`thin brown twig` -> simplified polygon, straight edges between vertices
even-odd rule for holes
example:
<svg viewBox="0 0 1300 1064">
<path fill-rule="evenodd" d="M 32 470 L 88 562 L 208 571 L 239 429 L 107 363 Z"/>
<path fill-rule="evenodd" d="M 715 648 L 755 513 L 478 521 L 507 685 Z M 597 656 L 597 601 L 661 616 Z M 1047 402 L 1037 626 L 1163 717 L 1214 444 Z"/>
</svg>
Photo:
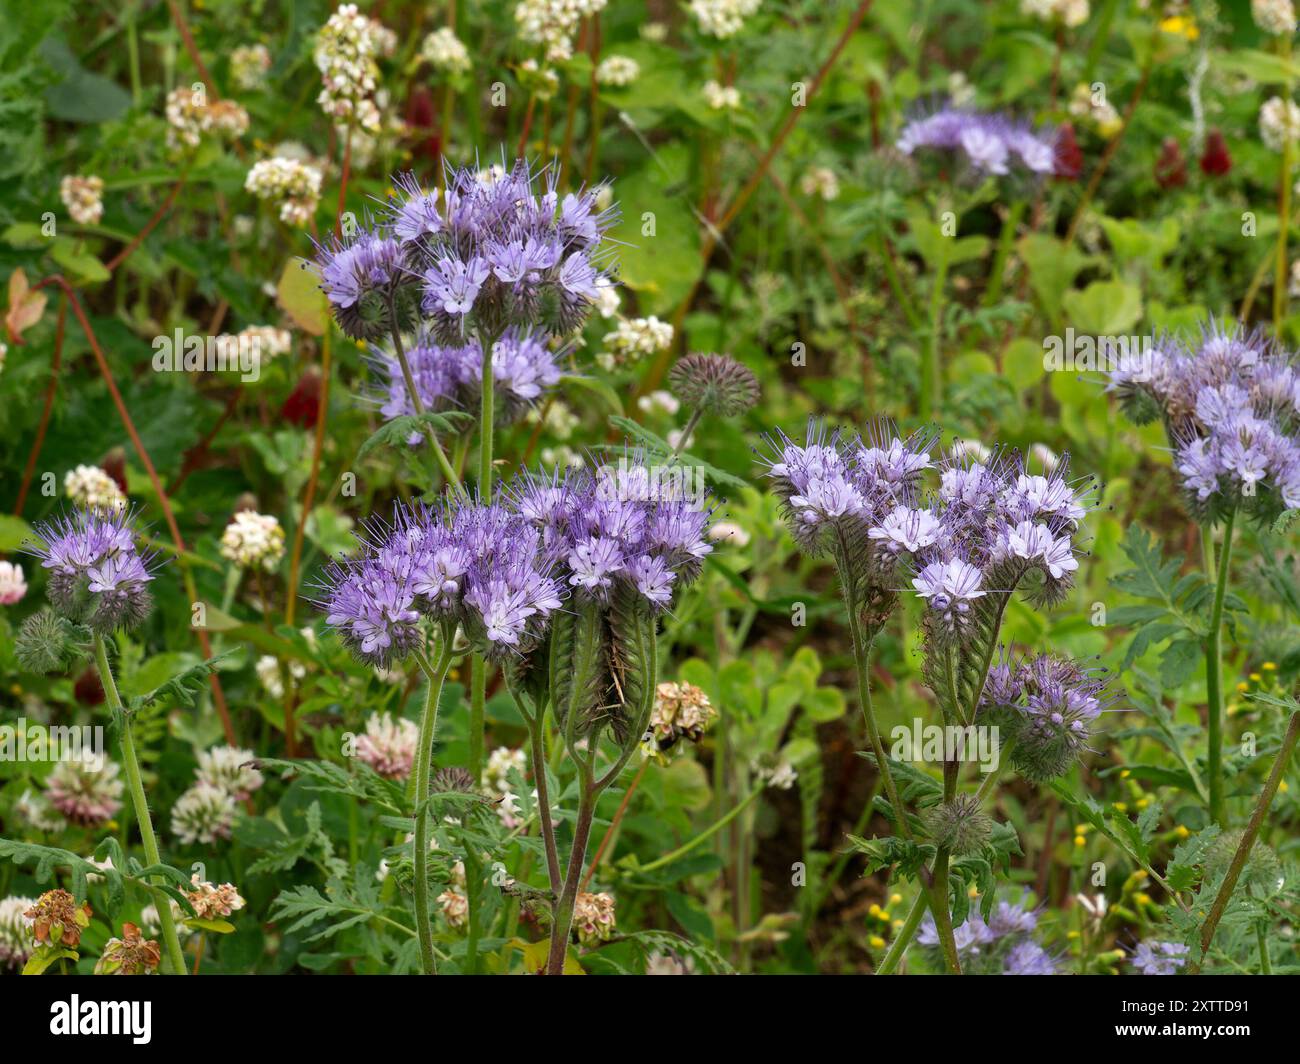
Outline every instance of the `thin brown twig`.
<svg viewBox="0 0 1300 1064">
<path fill-rule="evenodd" d="M 61 369 L 67 305 L 66 301 L 61 295 L 59 306 L 50 376 L 46 391 L 42 414 L 24 472 L 14 509 L 15 515 L 21 515 L 39 455 L 42 449 L 52 411 L 52 407 Z"/>
<path fill-rule="evenodd" d="M 631 799 L 645 772 L 649 761 L 643 760 L 641 766 L 625 792 L 619 806 L 606 831 L 591 861 L 579 888 L 580 891 L 586 891 L 606 849 L 613 839 L 625 814 Z"/>
<path fill-rule="evenodd" d="M 141 244 L 169 211 L 187 180 L 183 174 L 180 179 L 172 186 L 165 200 L 131 241 L 122 248 L 104 267 L 110 273 L 114 272 Z"/>
</svg>

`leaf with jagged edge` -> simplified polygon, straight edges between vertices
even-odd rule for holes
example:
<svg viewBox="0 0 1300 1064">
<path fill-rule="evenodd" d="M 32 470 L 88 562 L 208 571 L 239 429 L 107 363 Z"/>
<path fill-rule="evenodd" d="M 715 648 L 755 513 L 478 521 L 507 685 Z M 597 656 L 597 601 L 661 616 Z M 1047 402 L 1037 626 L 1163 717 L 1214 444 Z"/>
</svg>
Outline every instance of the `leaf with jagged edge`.
<svg viewBox="0 0 1300 1064">
<path fill-rule="evenodd" d="M 378 447 L 401 449 L 407 446 L 411 435 L 428 431 L 451 433 L 458 431 L 472 416 L 463 411 L 452 411 L 440 412 L 425 411 L 419 414 L 401 415 L 388 421 L 363 442 L 357 452 L 357 458 L 361 459 Z"/>
</svg>

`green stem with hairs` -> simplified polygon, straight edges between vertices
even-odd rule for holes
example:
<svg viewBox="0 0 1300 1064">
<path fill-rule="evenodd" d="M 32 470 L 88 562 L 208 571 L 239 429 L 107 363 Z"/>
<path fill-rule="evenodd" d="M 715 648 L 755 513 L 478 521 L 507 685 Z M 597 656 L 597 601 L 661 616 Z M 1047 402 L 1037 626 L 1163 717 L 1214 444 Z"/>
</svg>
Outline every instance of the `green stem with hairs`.
<svg viewBox="0 0 1300 1064">
<path fill-rule="evenodd" d="M 420 724 L 417 759 L 415 769 L 415 827 L 413 840 L 414 892 L 414 909 L 424 975 L 436 975 L 437 971 L 429 913 L 427 868 L 428 860 L 428 804 L 432 755 L 441 692 L 453 658 L 453 633 L 444 630 L 439 656 L 436 665 L 431 665 L 423 652 L 417 653 L 417 660 L 427 679 L 426 697 Z"/>
<path fill-rule="evenodd" d="M 130 719 L 122 703 L 108 659 L 103 637 L 95 634 L 94 647 L 98 670 L 109 706 L 120 725 L 122 755 L 132 802 L 140 831 L 147 864 L 153 866 L 162 863 L 151 819 L 132 733 Z M 168 965 L 174 974 L 186 975 L 186 968 L 171 908 L 171 899 L 160 891 L 154 891 L 155 904 L 164 941 Z"/>
<path fill-rule="evenodd" d="M 1207 769 L 1211 818 L 1222 827 L 1225 822 L 1222 763 L 1223 724 L 1221 642 L 1222 617 L 1229 573 L 1235 511 L 1230 512 L 1224 524 L 1223 540 L 1217 566 L 1214 561 L 1214 552 L 1211 529 L 1208 525 L 1203 527 L 1202 540 L 1207 576 L 1216 580 L 1209 630 L 1206 641 L 1206 663 L 1208 742 Z"/>
<path fill-rule="evenodd" d="M 415 412 L 419 414 L 424 413 L 424 406 L 417 389 L 401 337 L 394 303 L 390 300 L 389 307 L 395 353 L 400 367 L 408 396 Z M 424 433 L 429 441 L 439 468 L 450 489 L 463 493 L 461 482 L 431 427 L 425 429 Z"/>
</svg>

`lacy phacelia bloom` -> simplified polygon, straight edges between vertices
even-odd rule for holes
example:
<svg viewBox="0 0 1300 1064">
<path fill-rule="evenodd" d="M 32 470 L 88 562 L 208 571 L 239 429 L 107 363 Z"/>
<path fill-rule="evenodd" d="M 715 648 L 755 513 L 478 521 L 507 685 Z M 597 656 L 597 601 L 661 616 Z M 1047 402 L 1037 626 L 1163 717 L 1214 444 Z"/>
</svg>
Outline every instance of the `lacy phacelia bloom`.
<svg viewBox="0 0 1300 1064">
<path fill-rule="evenodd" d="M 183 793 L 174 803 L 171 813 L 171 830 L 182 843 L 207 845 L 230 838 L 238 810 L 236 799 L 228 791 L 200 781 Z"/>
<path fill-rule="evenodd" d="M 206 89 L 181 86 L 173 90 L 167 97 L 165 111 L 168 124 L 167 145 L 170 150 L 194 149 L 199 145 L 203 134 L 210 133 L 225 139 L 235 139 L 247 132 L 250 117 L 242 106 L 230 100 L 207 101 Z"/>
<path fill-rule="evenodd" d="M 1040 654 L 1015 662 L 1004 654 L 1001 661 L 990 669 L 980 703 L 980 713 L 1001 729 L 1002 741 L 1011 746 L 1011 761 L 1017 771 L 1032 781 L 1041 782 L 1061 776 L 1085 748 L 1094 723 L 1116 700 L 1107 690 L 1109 679 L 1103 670 L 1085 668 L 1073 660 L 1057 654 Z"/>
<path fill-rule="evenodd" d="M 360 229 L 353 236 L 329 237 L 324 244 L 318 245 L 315 267 L 335 319 L 344 332 L 355 339 L 372 340 L 391 335 L 393 329 L 407 330 L 415 324 L 419 298 L 418 252 L 381 230 Z"/>
<path fill-rule="evenodd" d="M 755 375 L 747 366 L 728 356 L 716 354 L 692 353 L 684 356 L 675 363 L 668 375 L 669 385 L 675 395 L 690 407 L 705 413 L 723 417 L 734 417 L 753 407 L 759 399 L 759 387 Z"/>
<path fill-rule="evenodd" d="M 608 371 L 666 350 L 672 345 L 674 334 L 673 325 L 663 322 L 653 315 L 646 318 L 620 319 L 615 328 L 606 333 L 602 340 L 602 351 L 596 357 L 597 364 Z"/>
<path fill-rule="evenodd" d="M 800 180 L 800 190 L 805 196 L 819 198 L 828 202 L 836 200 L 840 193 L 839 179 L 834 171 L 826 167 L 814 167 L 805 173 Z"/>
<path fill-rule="evenodd" d="M 379 47 L 371 20 L 360 14 L 355 4 L 346 4 L 339 7 L 317 34 L 313 55 L 314 63 L 321 74 L 322 86 L 317 101 L 327 115 L 344 124 L 356 124 L 366 131 L 377 132 L 380 127 L 380 114 L 373 97 L 377 89 L 379 73 L 375 60 Z"/>
<path fill-rule="evenodd" d="M 243 91 L 253 91 L 264 87 L 267 75 L 272 65 L 272 58 L 266 45 L 258 44 L 239 46 L 233 49 L 230 54 L 230 73 L 236 87 Z"/>
<path fill-rule="evenodd" d="M 555 353 L 544 336 L 510 329 L 493 347 L 492 368 L 495 391 L 494 419 L 500 426 L 514 423 L 537 403 L 547 391 L 559 383 L 562 375 Z M 406 353 L 409 369 L 423 407 L 432 411 L 476 409 L 481 399 L 482 355 L 477 339 L 463 345 L 442 345 L 423 335 Z M 381 409 L 387 419 L 415 413 L 398 358 L 381 351 L 375 359 L 385 378 Z M 423 437 L 413 432 L 409 442 L 416 445 Z"/>
<path fill-rule="evenodd" d="M 1026 940 L 1011 948 L 1004 962 L 1003 975 L 1057 975 L 1056 962 L 1042 947 L 1032 940 Z"/>
<path fill-rule="evenodd" d="M 264 778 L 254 763 L 255 757 L 253 751 L 226 745 L 221 745 L 198 753 L 197 781 L 229 794 L 234 800 L 242 802 L 263 785 Z"/>
<path fill-rule="evenodd" d="M 0 605 L 11 605 L 21 601 L 28 589 L 21 566 L 5 561 L 0 561 Z"/>
<path fill-rule="evenodd" d="M 78 759 L 59 760 L 45 780 L 46 794 L 53 808 L 73 823 L 82 826 L 98 826 L 110 820 L 122 807 L 121 797 L 125 789 L 125 783 L 119 778 L 120 768 L 115 762 L 89 755 Z"/>
<path fill-rule="evenodd" d="M 60 945 L 73 949 L 78 947 L 82 933 L 89 925 L 92 911 L 88 902 L 78 905 L 72 894 L 62 889 L 54 889 L 41 895 L 23 915 L 31 921 L 32 933 L 37 943 L 44 945 Z"/>
<path fill-rule="evenodd" d="M 1260 333 L 1232 333 L 1212 325 L 1194 349 L 1167 339 L 1111 371 L 1108 389 L 1118 394 L 1126 413 L 1139 424 L 1161 417 L 1174 452 L 1174 465 L 1192 512 L 1201 520 L 1218 520 L 1237 508 L 1267 523 L 1286 509 L 1300 507 L 1300 374 L 1294 356 Z"/>
<path fill-rule="evenodd" d="M 606 941 L 612 937 L 616 926 L 614 897 L 607 893 L 583 893 L 578 894 L 575 900 L 573 915 L 573 927 L 581 944 L 587 946 Z"/>
<path fill-rule="evenodd" d="M 0 901 L 0 970 L 21 968 L 30 956 L 36 945 L 30 921 L 24 914 L 36 904 L 36 899 L 20 896 L 9 896 Z"/>
<path fill-rule="evenodd" d="M 1300 107 L 1293 101 L 1273 96 L 1262 105 L 1259 116 L 1259 126 L 1261 139 L 1266 146 L 1274 151 L 1281 151 L 1285 142 L 1290 141 L 1294 142 L 1300 129 Z"/>
<path fill-rule="evenodd" d="M 1022 0 L 1021 9 L 1023 13 L 1046 21 L 1059 21 L 1067 27 L 1073 28 L 1081 25 L 1087 21 L 1090 14 L 1089 0 Z"/>
<path fill-rule="evenodd" d="M 374 712 L 367 718 L 364 732 L 356 738 L 353 750 L 357 758 L 386 779 L 404 780 L 410 776 L 418 750 L 419 727 L 412 720 Z"/>
<path fill-rule="evenodd" d="M 1251 6 L 1253 19 L 1258 27 L 1266 33 L 1278 36 L 1294 34 L 1297 28 L 1297 20 L 1293 0 L 1252 0 Z"/>
<path fill-rule="evenodd" d="M 435 69 L 452 74 L 467 73 L 472 67 L 472 61 L 468 49 L 451 28 L 442 27 L 427 35 L 421 45 L 421 57 Z"/>
<path fill-rule="evenodd" d="M 196 918 L 208 920 L 223 918 L 244 907 L 246 903 L 233 884 L 227 883 L 216 886 L 210 882 L 202 880 L 199 874 L 195 873 L 190 880 L 194 890 L 185 892 L 186 897 L 194 910 Z"/>
<path fill-rule="evenodd" d="M 327 620 L 360 660 L 384 666 L 402 659 L 421 643 L 421 619 L 461 623 L 478 650 L 498 660 L 531 648 L 543 632 L 547 617 L 560 606 L 561 584 L 550 575 L 552 555 L 543 551 L 542 537 L 523 517 L 500 504 L 448 502 L 437 506 L 397 507 L 391 524 L 372 523 L 358 555 L 330 566 L 319 589 Z"/>
<path fill-rule="evenodd" d="M 959 153 L 974 171 L 996 175 L 1007 175 L 1015 165 L 1035 175 L 1049 175 L 1054 171 L 1055 153 L 1054 140 L 1051 136 L 1034 132 L 1029 126 L 999 114 L 987 114 L 951 107 L 944 107 L 928 115 L 910 121 L 904 128 L 896 144 L 897 149 L 910 157 L 919 147 Z"/>
<path fill-rule="evenodd" d="M 746 19 L 754 15 L 761 7 L 761 0 L 689 0 L 688 9 L 695 20 L 701 33 L 719 39 L 727 39 L 740 32 Z"/>
<path fill-rule="evenodd" d="M 103 214 L 102 196 L 104 188 L 104 182 L 100 177 L 92 175 L 84 176 L 70 175 L 62 178 L 60 185 L 60 197 L 73 221 L 80 225 L 97 225 Z"/>
<path fill-rule="evenodd" d="M 285 536 L 277 518 L 247 510 L 235 512 L 222 535 L 220 545 L 220 554 L 242 568 L 259 568 L 272 573 L 278 566 L 284 554 Z"/>
<path fill-rule="evenodd" d="M 715 80 L 711 79 L 704 84 L 702 91 L 708 106 L 714 110 L 739 110 L 742 105 L 741 95 L 739 89 L 732 85 L 723 85 Z"/>
<path fill-rule="evenodd" d="M 572 39 L 582 19 L 599 13 L 606 5 L 607 0 L 522 0 L 516 6 L 514 16 L 523 41 L 545 47 L 547 61 L 559 63 L 566 61 L 573 55 Z"/>
<path fill-rule="evenodd" d="M 634 60 L 625 56 L 611 55 L 600 62 L 595 71 L 595 77 L 598 84 L 620 87 L 630 85 L 640 74 L 640 65 Z"/>
<path fill-rule="evenodd" d="M 1190 949 L 1184 944 L 1157 941 L 1148 943 L 1140 943 L 1136 948 L 1131 958 L 1131 963 L 1144 975 L 1176 975 L 1186 964 Z"/>
<path fill-rule="evenodd" d="M 718 715 L 704 690 L 688 683 L 658 683 L 649 724 L 651 756 L 660 755 L 672 749 L 684 738 L 697 743 Z"/>
<path fill-rule="evenodd" d="M 287 225 L 302 227 L 309 225 L 319 203 L 322 179 L 322 174 L 318 168 L 298 160 L 281 156 L 256 162 L 245 178 L 245 189 L 259 199 L 278 205 L 280 219 Z"/>
<path fill-rule="evenodd" d="M 117 483 L 108 473 L 98 466 L 79 465 L 66 474 L 64 482 L 65 494 L 76 506 L 90 510 L 118 511 L 124 509 L 128 501 Z"/>
<path fill-rule="evenodd" d="M 128 922 L 123 924 L 122 938 L 115 937 L 108 940 L 94 968 L 94 975 L 146 975 L 156 973 L 161 960 L 161 953 L 158 941 L 145 939 L 137 925 Z"/>
</svg>

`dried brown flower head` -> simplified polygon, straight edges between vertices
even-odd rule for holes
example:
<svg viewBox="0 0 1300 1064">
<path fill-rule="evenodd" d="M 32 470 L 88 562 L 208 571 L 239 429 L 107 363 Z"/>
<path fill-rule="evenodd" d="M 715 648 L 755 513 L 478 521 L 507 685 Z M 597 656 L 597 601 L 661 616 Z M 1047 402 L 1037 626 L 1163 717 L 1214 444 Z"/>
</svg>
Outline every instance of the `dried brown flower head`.
<svg viewBox="0 0 1300 1064">
<path fill-rule="evenodd" d="M 95 975 L 146 975 L 156 973 L 161 957 L 158 941 L 145 939 L 137 926 L 129 922 L 123 924 L 122 938 L 112 938 L 107 942 L 94 970 Z"/>
<path fill-rule="evenodd" d="M 88 902 L 78 906 L 72 894 L 60 888 L 49 891 L 41 895 L 36 902 L 24 915 L 33 921 L 33 935 L 41 945 L 61 945 L 75 949 L 79 944 L 82 932 L 89 925 L 92 911 Z"/>
</svg>

